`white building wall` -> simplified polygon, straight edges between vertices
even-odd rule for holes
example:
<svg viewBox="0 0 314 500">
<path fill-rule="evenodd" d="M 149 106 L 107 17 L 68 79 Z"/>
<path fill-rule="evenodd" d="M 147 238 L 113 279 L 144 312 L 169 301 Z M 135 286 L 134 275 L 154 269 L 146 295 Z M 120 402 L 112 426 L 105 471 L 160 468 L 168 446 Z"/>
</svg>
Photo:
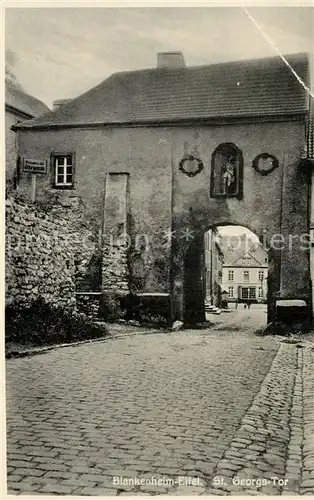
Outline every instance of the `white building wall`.
<svg viewBox="0 0 314 500">
<path fill-rule="evenodd" d="M 256 299 L 266 299 L 267 295 L 267 279 L 268 271 L 267 267 L 230 267 L 224 266 L 223 269 L 222 288 L 229 292 L 229 300 L 230 299 L 238 299 L 238 291 L 239 287 L 255 287 L 256 291 Z M 249 271 L 249 278 L 247 281 L 244 276 L 244 271 Z M 259 272 L 263 270 L 263 282 L 259 278 Z M 261 287 L 263 295 L 259 296 L 260 295 L 259 290 Z M 231 279 L 231 273 L 233 273 L 233 279 Z M 233 293 L 230 293 L 232 291 L 233 289 Z"/>
</svg>

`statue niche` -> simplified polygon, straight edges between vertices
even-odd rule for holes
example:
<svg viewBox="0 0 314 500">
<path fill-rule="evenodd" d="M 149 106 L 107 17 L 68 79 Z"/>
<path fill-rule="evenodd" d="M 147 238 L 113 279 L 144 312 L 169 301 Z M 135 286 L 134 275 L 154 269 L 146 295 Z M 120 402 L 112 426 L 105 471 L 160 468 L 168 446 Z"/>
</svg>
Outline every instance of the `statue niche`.
<svg viewBox="0 0 314 500">
<path fill-rule="evenodd" d="M 218 146 L 212 155 L 211 174 L 211 197 L 236 197 L 241 200 L 243 193 L 243 158 L 240 149 L 232 143 L 225 143 Z"/>
</svg>

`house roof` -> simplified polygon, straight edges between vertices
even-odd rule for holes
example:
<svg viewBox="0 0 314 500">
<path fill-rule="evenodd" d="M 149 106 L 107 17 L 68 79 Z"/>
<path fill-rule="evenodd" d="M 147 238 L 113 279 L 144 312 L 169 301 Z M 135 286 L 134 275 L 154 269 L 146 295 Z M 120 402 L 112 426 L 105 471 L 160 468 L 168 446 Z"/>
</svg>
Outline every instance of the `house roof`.
<svg viewBox="0 0 314 500">
<path fill-rule="evenodd" d="M 20 129 L 82 126 L 87 125 L 101 125 L 138 124 L 210 119 L 303 114 L 308 111 L 308 101 L 306 93 L 295 77 L 279 57 L 225 63 L 203 66 L 176 68 L 158 68 L 116 73 L 95 87 L 56 110 L 47 114 L 43 117 L 18 125 Z M 308 82 L 308 56 L 304 54 L 285 56 L 303 81 Z"/>
<path fill-rule="evenodd" d="M 33 118 L 38 117 L 49 111 L 49 108 L 42 102 L 36 98 L 31 96 L 27 94 L 23 91 L 18 88 L 13 82 L 7 81 L 5 83 L 5 106 L 15 112 L 26 118 Z"/>
<path fill-rule="evenodd" d="M 234 238 L 234 246 L 229 237 L 223 237 L 221 244 L 222 250 L 224 254 L 224 267 L 242 267 L 246 268 L 255 267 L 262 267 L 267 266 L 267 254 L 260 242 L 256 242 L 246 238 L 240 242 L 238 238 Z"/>
</svg>

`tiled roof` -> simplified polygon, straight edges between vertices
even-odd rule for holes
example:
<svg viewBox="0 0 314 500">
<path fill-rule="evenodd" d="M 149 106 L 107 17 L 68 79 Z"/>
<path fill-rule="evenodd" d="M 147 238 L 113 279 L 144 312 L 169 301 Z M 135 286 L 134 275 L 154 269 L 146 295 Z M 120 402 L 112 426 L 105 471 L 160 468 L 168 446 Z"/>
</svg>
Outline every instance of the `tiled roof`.
<svg viewBox="0 0 314 500">
<path fill-rule="evenodd" d="M 5 83 L 5 105 L 13 109 L 22 115 L 26 115 L 31 118 L 35 118 L 41 116 L 49 111 L 49 108 L 43 103 L 39 100 L 27 94 L 21 90 L 16 87 L 13 82 L 7 81 Z"/>
<path fill-rule="evenodd" d="M 301 114 L 307 111 L 308 103 L 304 90 L 295 77 L 279 57 L 226 63 L 205 66 L 177 68 L 160 68 L 118 73 L 114 74 L 99 85 L 54 111 L 41 118 L 33 120 L 19 126 L 19 128 L 36 128 L 106 124 L 123 124 L 159 122 L 173 122 L 182 120 L 213 119 L 233 117 L 247 117 L 273 115 Z M 299 54 L 286 57 L 299 76 L 307 82 L 308 78 L 308 59 L 306 54 Z"/>
<path fill-rule="evenodd" d="M 223 252 L 224 256 L 224 266 L 227 267 L 239 266 L 244 267 L 259 267 L 267 265 L 266 258 L 267 260 L 267 253 L 259 242 L 252 241 L 247 235 L 241 242 L 239 237 L 233 237 L 223 237 L 221 241 L 221 248 Z M 242 262 L 242 257 L 247 255 L 252 257 L 251 262 Z"/>
</svg>

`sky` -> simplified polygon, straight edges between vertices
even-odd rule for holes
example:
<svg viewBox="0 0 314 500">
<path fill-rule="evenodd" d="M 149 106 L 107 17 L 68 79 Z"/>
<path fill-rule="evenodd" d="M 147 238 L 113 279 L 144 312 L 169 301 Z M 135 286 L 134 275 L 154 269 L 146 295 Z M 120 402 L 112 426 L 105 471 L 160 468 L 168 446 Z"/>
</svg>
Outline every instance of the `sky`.
<svg viewBox="0 0 314 500">
<path fill-rule="evenodd" d="M 218 232 L 222 237 L 231 236 L 229 237 L 238 236 L 244 234 L 250 239 L 254 242 L 259 242 L 259 240 L 258 236 L 248 229 L 242 226 L 232 226 L 229 225 L 225 226 L 218 226 Z"/>
<path fill-rule="evenodd" d="M 5 8 L 5 42 L 13 73 L 26 92 L 38 98 L 51 107 L 53 101 L 62 98 L 73 98 L 95 86 L 115 72 L 155 67 L 158 52 L 182 50 L 188 66 L 272 56 L 276 54 L 241 8 L 236 7 L 172 8 L 76 8 Z M 313 8 L 299 7 L 246 7 L 262 29 L 283 54 L 313 51 Z"/>
</svg>

